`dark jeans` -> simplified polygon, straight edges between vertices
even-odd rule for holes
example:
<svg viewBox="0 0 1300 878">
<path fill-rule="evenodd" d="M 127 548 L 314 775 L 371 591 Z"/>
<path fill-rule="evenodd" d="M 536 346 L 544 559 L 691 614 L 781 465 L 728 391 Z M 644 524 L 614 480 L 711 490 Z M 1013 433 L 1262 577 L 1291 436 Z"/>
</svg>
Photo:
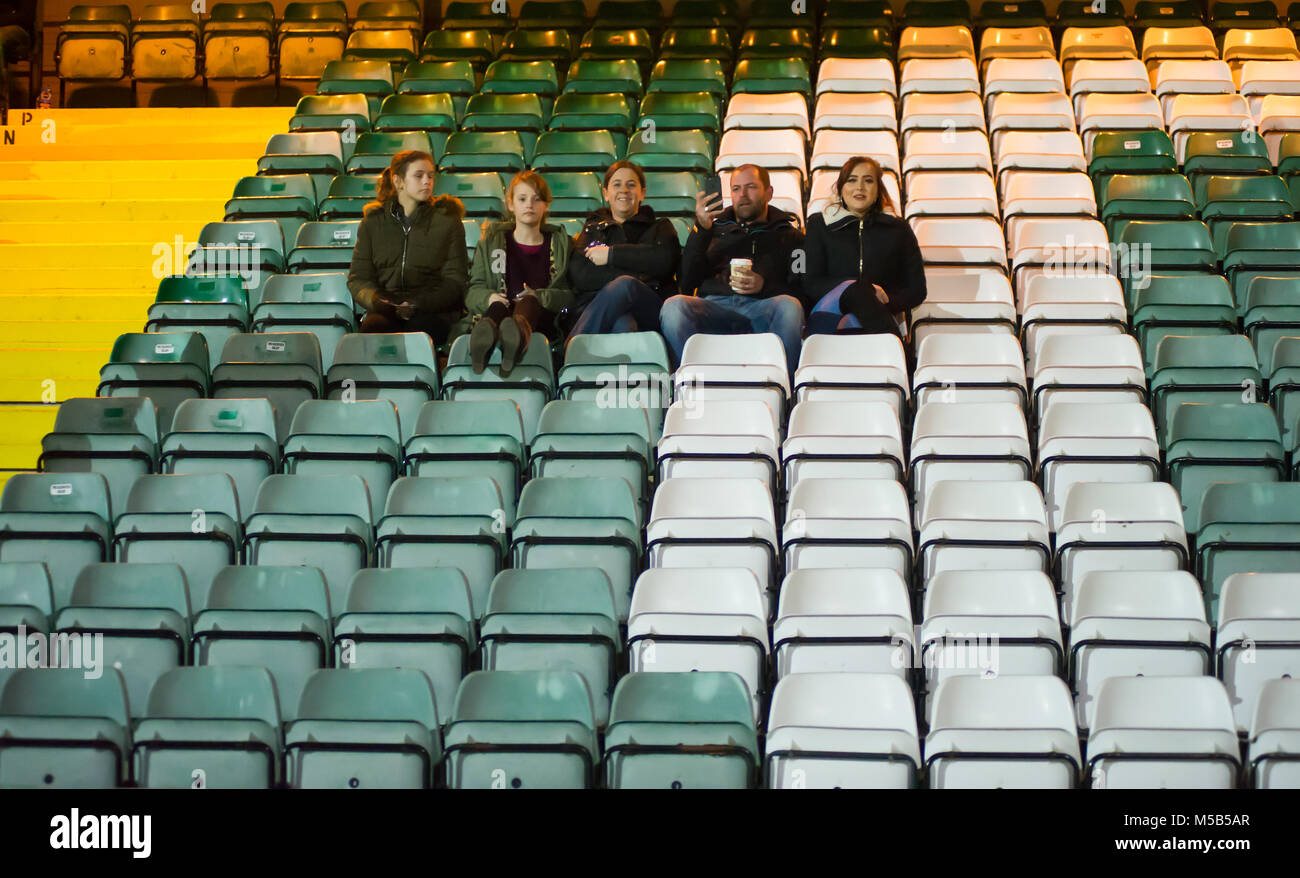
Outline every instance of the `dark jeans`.
<svg viewBox="0 0 1300 878">
<path fill-rule="evenodd" d="M 447 339 L 451 326 L 451 321 L 441 314 L 417 311 L 409 320 L 401 320 L 393 313 L 369 312 L 363 319 L 360 325 L 361 333 L 381 333 L 424 332 L 430 335 L 435 345 L 443 344 Z"/>
<path fill-rule="evenodd" d="M 664 301 L 655 291 L 635 277 L 624 275 L 606 284 L 587 305 L 571 332 L 570 337 L 585 334 L 598 334 L 639 331 L 660 331 L 660 310 Z"/>
</svg>

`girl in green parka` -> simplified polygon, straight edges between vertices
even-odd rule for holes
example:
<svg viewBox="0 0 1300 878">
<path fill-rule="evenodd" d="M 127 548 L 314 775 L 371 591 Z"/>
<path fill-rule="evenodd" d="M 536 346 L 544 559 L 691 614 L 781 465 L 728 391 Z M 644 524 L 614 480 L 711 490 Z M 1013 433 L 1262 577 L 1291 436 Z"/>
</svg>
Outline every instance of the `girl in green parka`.
<svg viewBox="0 0 1300 878">
<path fill-rule="evenodd" d="M 546 222 L 551 198 L 549 187 L 539 173 L 525 170 L 513 177 L 506 196 L 512 220 L 486 224 L 474 254 L 465 305 L 475 322 L 470 333 L 469 347 L 472 367 L 477 374 L 484 370 L 495 345 L 501 344 L 501 372 L 507 375 L 521 359 L 534 330 L 549 334 L 554 330 L 554 315 L 572 303 L 573 291 L 567 278 L 570 239 L 562 228 Z"/>
<path fill-rule="evenodd" d="M 367 204 L 359 227 L 347 283 L 354 299 L 367 313 L 360 326 L 362 332 L 427 332 L 437 344 L 444 342 L 463 312 L 467 281 L 467 251 L 463 224 L 464 208 L 459 199 L 447 196 L 432 197 L 434 166 L 431 154 L 410 149 L 397 154 L 381 175 L 375 201 Z"/>
</svg>

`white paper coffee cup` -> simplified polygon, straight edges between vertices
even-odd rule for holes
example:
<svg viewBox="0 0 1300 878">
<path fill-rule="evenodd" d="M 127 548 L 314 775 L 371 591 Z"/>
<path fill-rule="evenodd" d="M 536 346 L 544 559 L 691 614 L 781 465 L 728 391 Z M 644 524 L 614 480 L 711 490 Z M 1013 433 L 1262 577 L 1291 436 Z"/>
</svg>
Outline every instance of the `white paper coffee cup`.
<svg viewBox="0 0 1300 878">
<path fill-rule="evenodd" d="M 730 260 L 730 279 L 733 284 L 738 280 L 740 275 L 744 273 L 752 270 L 752 259 L 748 258 L 734 258 Z"/>
</svg>

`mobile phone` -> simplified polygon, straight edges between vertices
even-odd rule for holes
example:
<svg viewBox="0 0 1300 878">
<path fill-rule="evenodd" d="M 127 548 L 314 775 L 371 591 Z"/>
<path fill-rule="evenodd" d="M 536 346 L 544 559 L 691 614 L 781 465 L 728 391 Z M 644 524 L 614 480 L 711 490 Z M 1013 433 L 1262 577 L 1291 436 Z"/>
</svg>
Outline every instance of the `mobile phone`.
<svg viewBox="0 0 1300 878">
<path fill-rule="evenodd" d="M 721 196 L 722 192 L 720 176 L 715 173 L 706 178 L 703 190 L 706 197 L 706 202 L 711 204 L 716 196 L 718 201 L 718 207 L 721 208 Z"/>
</svg>

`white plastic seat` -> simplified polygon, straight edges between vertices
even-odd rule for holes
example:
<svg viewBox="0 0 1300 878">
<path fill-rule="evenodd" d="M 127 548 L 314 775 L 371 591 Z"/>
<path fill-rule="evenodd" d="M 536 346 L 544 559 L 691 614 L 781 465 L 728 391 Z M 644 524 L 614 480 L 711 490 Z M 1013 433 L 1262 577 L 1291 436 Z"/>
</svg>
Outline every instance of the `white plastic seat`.
<svg viewBox="0 0 1300 878">
<path fill-rule="evenodd" d="M 765 692 L 764 674 L 770 649 L 762 588 L 750 569 L 713 567 L 706 569 L 648 569 L 638 577 L 633 591 L 628 622 L 628 647 L 630 672 L 732 671 L 743 678 L 749 690 L 758 721 Z"/>
<path fill-rule="evenodd" d="M 931 789 L 1053 788 L 1070 790 L 1076 786 L 1082 764 L 1069 690 L 1057 676 L 1000 676 L 988 678 L 960 675 L 943 680 L 934 696 L 931 725 L 924 748 Z"/>
<path fill-rule="evenodd" d="M 803 173 L 795 170 L 773 170 L 768 172 L 773 191 L 773 195 L 770 204 L 795 216 L 801 228 L 805 223 L 804 216 Z M 724 209 L 731 206 L 730 188 L 731 170 L 723 170 L 719 172 L 722 189 Z"/>
<path fill-rule="evenodd" d="M 792 490 L 787 502 L 786 520 L 781 534 L 786 571 L 816 568 L 868 568 L 892 570 L 902 577 L 910 577 L 913 548 L 912 531 L 906 493 L 898 482 L 879 479 L 823 479 L 803 478 Z"/>
<path fill-rule="evenodd" d="M 968 273 L 963 269 L 950 267 L 928 267 L 926 271 L 927 299 L 912 310 L 911 326 L 914 342 L 918 347 L 927 335 L 938 332 L 959 332 L 1015 334 L 1017 325 L 1015 306 L 1009 280 L 1002 272 L 988 271 Z"/>
<path fill-rule="evenodd" d="M 1262 688 L 1252 722 L 1249 740 L 1248 756 L 1253 776 L 1253 786 L 1258 789 L 1300 789 L 1300 761 L 1295 758 L 1300 751 L 1300 678 L 1269 680 Z"/>
<path fill-rule="evenodd" d="M 777 417 L 779 423 L 783 422 L 790 389 L 787 363 L 784 348 L 778 336 L 773 333 L 724 335 L 699 333 L 691 336 L 684 347 L 680 365 L 674 375 L 674 398 L 688 404 L 720 399 L 756 399 L 767 404 Z"/>
<path fill-rule="evenodd" d="M 893 63 L 888 59 L 859 59 L 827 58 L 819 66 L 815 94 L 838 93 L 863 94 L 881 92 L 897 96 L 897 81 Z"/>
<path fill-rule="evenodd" d="M 936 483 L 931 492 L 924 518 L 920 524 L 918 540 L 919 575 L 924 583 L 939 573 L 950 570 L 1025 570 L 1046 571 L 1050 557 L 1046 513 L 1040 491 L 1033 482 L 950 480 Z"/>
<path fill-rule="evenodd" d="M 845 153 L 840 163 L 831 168 L 823 168 L 813 171 L 812 181 L 806 215 L 810 217 L 823 210 L 838 197 L 835 191 L 835 184 L 840 166 L 849 158 L 858 155 L 877 156 L 873 152 Z M 886 170 L 880 182 L 889 194 L 894 205 L 901 205 L 902 201 L 898 176 Z M 867 132 L 839 132 L 823 131 L 817 135 L 846 133 L 861 134 Z M 886 211 L 892 215 L 898 216 L 899 211 Z M 824 156 L 822 161 L 828 163 L 830 156 Z"/>
<path fill-rule="evenodd" d="M 744 164 L 754 164 L 769 169 L 792 169 L 805 176 L 807 171 L 805 152 L 807 139 L 807 130 L 786 129 L 759 130 L 733 129 L 723 133 L 715 163 L 715 170 L 730 170 Z"/>
<path fill-rule="evenodd" d="M 1074 106 L 1076 118 L 1082 118 L 1080 113 L 1084 97 L 1094 93 L 1129 94 L 1151 94 L 1151 84 L 1149 72 L 1141 61 L 1132 58 L 1103 60 L 1081 60 L 1074 66 L 1068 79 L 1070 96 Z"/>
<path fill-rule="evenodd" d="M 879 674 L 833 673 L 803 673 L 785 677 L 775 686 L 767 729 L 766 746 L 768 789 L 904 789 L 916 787 L 921 758 L 913 701 L 907 685 L 896 677 Z"/>
<path fill-rule="evenodd" d="M 1100 60 L 1134 58 L 1138 57 L 1137 47 L 1130 28 L 1122 25 L 1103 27 L 1067 27 L 1060 38 L 1059 59 L 1068 82 L 1073 66 L 1080 61 L 1088 59 Z"/>
<path fill-rule="evenodd" d="M 1075 216 L 1089 218 L 1095 217 L 1097 208 L 1092 183 L 1086 173 L 1080 172 L 1009 170 L 1000 179 L 1003 203 L 1003 215 L 1008 231 L 1023 217 L 1044 216 Z"/>
<path fill-rule="evenodd" d="M 979 51 L 979 59 L 981 67 L 1002 59 L 1045 59 L 1055 62 L 1055 51 L 1051 31 L 1046 27 L 984 28 L 981 37 Z"/>
<path fill-rule="evenodd" d="M 918 409 L 913 427 L 909 455 L 909 481 L 916 510 L 915 519 L 918 523 L 925 519 L 930 493 L 936 483 L 951 479 L 966 479 L 990 482 L 1027 480 L 1032 477 L 1032 452 L 1023 410 L 1018 404 L 1006 402 L 972 403 L 927 401 Z"/>
<path fill-rule="evenodd" d="M 666 412 L 663 433 L 657 448 L 658 479 L 692 477 L 758 478 L 772 490 L 776 489 L 779 470 L 779 428 L 774 414 L 764 402 L 752 400 L 713 400 L 705 404 L 688 405 L 678 400 Z"/>
<path fill-rule="evenodd" d="M 1010 93 L 999 94 L 992 99 L 988 115 L 988 128 L 990 132 L 994 151 L 998 152 L 1000 136 L 1003 132 L 1029 130 L 1059 130 L 1072 131 L 1075 127 L 1074 113 L 1070 100 L 1063 92 L 1026 94 Z"/>
<path fill-rule="evenodd" d="M 1116 677 L 1103 680 L 1097 695 L 1094 717 L 1087 743 L 1087 773 L 1092 786 L 1113 789 L 1233 789 L 1236 785 L 1240 758 L 1230 705 L 1223 684 L 1213 677 Z"/>
<path fill-rule="evenodd" d="M 1064 670 L 1064 650 L 1054 588 L 1046 574 L 1040 571 L 952 571 L 936 574 L 926 586 L 919 644 L 922 656 L 926 717 L 930 716 L 934 693 L 943 680 L 963 674 L 989 678 L 1013 675 L 1060 675 Z"/>
<path fill-rule="evenodd" d="M 1008 229 L 1008 251 L 1013 271 L 1013 281 L 1018 289 L 1030 277 L 1041 273 L 1053 276 L 1091 276 L 1110 271 L 1110 243 L 1105 227 L 1098 220 L 1086 218 L 1054 218 L 1030 217 L 1021 219 Z"/>
<path fill-rule="evenodd" d="M 748 567 L 764 588 L 765 619 L 769 593 L 775 588 L 777 533 L 771 491 L 757 479 L 675 478 L 663 481 L 655 492 L 646 533 L 648 566 L 669 568 Z"/>
<path fill-rule="evenodd" d="M 1152 94 L 1121 94 L 1093 93 L 1085 97 L 1079 110 L 1079 130 L 1084 143 L 1085 155 L 1091 161 L 1091 146 L 1096 133 L 1102 130 L 1138 130 L 1163 128 L 1163 114 L 1158 100 Z"/>
<path fill-rule="evenodd" d="M 818 97 L 815 106 L 812 130 L 817 133 L 825 129 L 887 131 L 895 133 L 899 130 L 894 96 L 887 93 L 856 94 L 844 93 L 826 93 Z"/>
<path fill-rule="evenodd" d="M 807 100 L 802 93 L 795 92 L 783 93 L 742 93 L 734 95 L 728 103 L 723 123 L 724 132 L 734 129 L 796 129 L 802 131 L 806 141 L 810 136 Z"/>
<path fill-rule="evenodd" d="M 1217 60 L 1168 60 L 1160 63 L 1156 70 L 1155 93 L 1159 100 L 1168 121 L 1174 98 L 1185 94 L 1207 94 L 1230 95 L 1236 92 L 1231 72 L 1227 64 Z"/>
<path fill-rule="evenodd" d="M 1003 57 L 990 60 L 985 70 L 983 94 L 987 105 L 993 97 L 1001 93 L 1052 93 L 1065 91 L 1064 79 L 1060 65 L 1052 55 L 1036 58 L 1017 58 Z"/>
<path fill-rule="evenodd" d="M 1267 95 L 1300 95 L 1300 61 L 1247 61 L 1242 66 L 1240 72 L 1240 95 L 1247 99 L 1252 115 L 1258 118 L 1260 105 Z"/>
<path fill-rule="evenodd" d="M 1256 117 L 1258 130 L 1268 148 L 1270 159 L 1275 166 L 1278 164 L 1281 140 L 1287 133 L 1300 130 L 1300 96 L 1288 95 L 1270 95 L 1261 99 Z"/>
<path fill-rule="evenodd" d="M 879 131 L 820 129 L 815 134 L 809 167 L 813 170 L 830 169 L 837 172 L 847 159 L 860 155 L 875 158 L 884 173 L 898 177 L 902 174 L 897 137 L 888 131 Z"/>
<path fill-rule="evenodd" d="M 1024 406 L 1026 385 L 1023 353 L 1015 336 L 937 332 L 927 336 L 918 347 L 916 368 L 913 377 L 913 389 L 917 408 L 933 399 L 942 402 L 1008 402 Z"/>
<path fill-rule="evenodd" d="M 962 130 L 986 131 L 984 108 L 978 94 L 972 92 L 936 94 L 914 92 L 901 99 L 901 131 L 905 138 L 909 131 L 920 130 L 930 130 L 950 133 Z"/>
<path fill-rule="evenodd" d="M 1149 70 L 1154 71 L 1162 61 L 1173 59 L 1192 60 L 1217 60 L 1219 56 L 1213 33 L 1207 26 L 1194 26 L 1173 28 L 1151 27 L 1144 32 L 1140 59 Z"/>
<path fill-rule="evenodd" d="M 1074 691 L 1078 725 L 1085 730 L 1092 725 L 1098 691 L 1104 680 L 1116 676 L 1194 676 L 1209 673 L 1212 664 L 1210 633 L 1199 583 L 1191 573 L 1184 571 L 1151 572 L 1100 571 L 1087 574 L 1073 596 L 1069 637 L 1070 683 Z"/>
<path fill-rule="evenodd" d="M 1055 578 L 1062 593 L 1063 622 L 1072 624 L 1068 615 L 1075 590 L 1086 575 L 1094 571 L 1171 571 L 1185 569 L 1187 556 L 1187 544 L 1180 499 L 1173 487 L 1163 481 L 1137 483 L 1077 483 L 1066 489 L 1064 509 L 1056 535 L 1054 566 Z"/>
<path fill-rule="evenodd" d="M 980 89 L 979 75 L 973 60 L 965 58 L 931 58 L 912 61 L 903 67 L 899 85 L 899 97 L 903 98 L 913 93 L 950 93 L 965 92 L 978 93 Z"/>
<path fill-rule="evenodd" d="M 911 394 L 906 361 L 901 339 L 892 334 L 847 335 L 814 334 L 805 341 L 794 377 L 796 402 L 811 400 L 883 401 L 901 411 Z"/>
<path fill-rule="evenodd" d="M 866 672 L 892 675 L 905 682 L 916 658 L 910 596 L 902 576 L 893 570 L 858 568 L 803 568 L 788 572 L 781 588 L 779 607 L 773 629 L 773 650 L 777 678 L 820 672 Z"/>
<path fill-rule="evenodd" d="M 970 29 L 964 26 L 951 26 L 947 27 L 906 27 L 898 40 L 897 60 L 900 68 L 915 59 L 936 58 L 963 58 L 975 61 L 975 52 L 973 40 Z"/>
<path fill-rule="evenodd" d="M 1295 36 L 1289 28 L 1276 27 L 1259 29 L 1231 29 L 1224 34 L 1222 46 L 1222 58 L 1234 71 L 1238 71 L 1245 62 L 1255 60 L 1291 61 L 1300 59 Z"/>
<path fill-rule="evenodd" d="M 905 178 L 917 171 L 944 170 L 981 170 L 990 174 L 994 172 L 988 136 L 982 131 L 962 131 L 958 130 L 930 131 L 915 130 L 907 133 L 902 140 L 903 160 L 902 171 Z"/>
<path fill-rule="evenodd" d="M 917 217 L 909 222 L 918 240 L 925 264 L 930 265 L 990 266 L 1007 267 L 1007 252 L 1001 223 L 991 218 L 939 218 Z"/>
<path fill-rule="evenodd" d="M 866 478 L 901 480 L 905 469 L 899 413 L 893 406 L 883 402 L 806 401 L 796 404 L 792 410 L 786 438 L 781 450 L 786 490 L 791 491 L 801 478 Z"/>
<path fill-rule="evenodd" d="M 1132 336 L 1117 333 L 1102 336 L 1086 335 L 1056 334 L 1048 336 L 1037 353 L 1033 375 L 1034 391 L 1034 408 L 1040 418 L 1055 400 L 1078 402 L 1145 402 L 1146 383 L 1139 346 Z M 1042 281 L 1060 281 L 1065 279 L 1043 278 Z"/>
<path fill-rule="evenodd" d="M 1086 171 L 1087 165 L 1083 155 L 1082 141 L 1075 131 L 1007 131 L 999 138 L 996 169 L 999 180 L 1012 171 Z"/>
<path fill-rule="evenodd" d="M 916 216 L 987 216 L 996 220 L 1000 217 L 997 195 L 992 177 L 982 172 L 957 171 L 953 172 L 935 172 L 915 175 L 911 178 L 904 216 L 909 219 Z"/>
<path fill-rule="evenodd" d="M 1022 288 L 1024 292 L 1020 302 L 1022 317 L 1022 335 L 1027 357 L 1027 369 L 1030 375 L 1036 374 L 1038 356 L 1048 339 L 1058 335 L 1127 335 L 1127 314 L 1117 280 L 1110 275 L 1057 277 L 1045 274 L 1038 274 L 1028 278 Z"/>
<path fill-rule="evenodd" d="M 1175 153 L 1181 165 L 1184 159 L 1187 139 L 1192 132 L 1209 131 L 1239 132 L 1251 129 L 1254 123 L 1245 99 L 1235 94 L 1183 94 L 1172 98 L 1166 111 L 1167 128 L 1175 146 Z"/>
<path fill-rule="evenodd" d="M 1256 712 L 1259 695 L 1267 681 L 1283 677 L 1300 677 L 1300 573 L 1236 573 L 1225 579 L 1218 605 L 1217 634 L 1218 663 L 1217 674 L 1224 683 L 1230 697 L 1237 729 L 1244 734 Z"/>
</svg>

